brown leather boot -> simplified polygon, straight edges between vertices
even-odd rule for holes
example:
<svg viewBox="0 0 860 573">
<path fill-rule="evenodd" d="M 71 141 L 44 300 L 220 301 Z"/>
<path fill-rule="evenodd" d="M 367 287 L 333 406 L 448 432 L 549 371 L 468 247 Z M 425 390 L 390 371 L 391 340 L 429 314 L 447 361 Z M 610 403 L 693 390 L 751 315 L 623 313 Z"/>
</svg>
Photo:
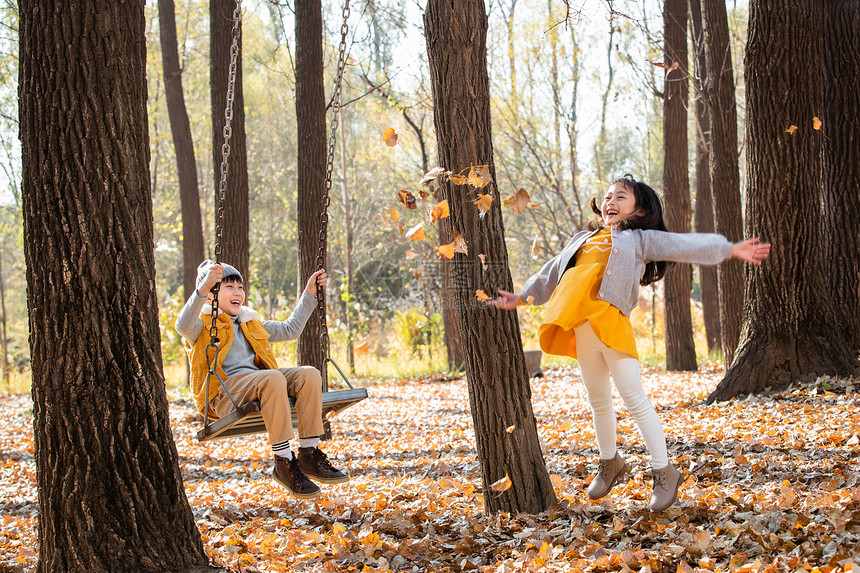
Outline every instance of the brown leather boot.
<svg viewBox="0 0 860 573">
<path fill-rule="evenodd" d="M 289 459 L 275 455 L 275 465 L 273 471 L 273 479 L 278 483 L 290 491 L 296 498 L 303 499 L 312 499 L 320 496 L 320 488 L 310 480 L 301 469 L 298 460 L 295 456 L 291 459 Z"/>
<path fill-rule="evenodd" d="M 597 473 L 588 487 L 587 494 L 590 499 L 599 499 L 607 495 L 620 478 L 626 473 L 629 467 L 617 451 L 615 457 L 609 460 L 600 459 Z"/>
<path fill-rule="evenodd" d="M 308 447 L 306 448 L 299 448 L 298 453 L 299 466 L 304 473 L 315 481 L 326 484 L 334 484 L 349 482 L 349 476 L 343 472 L 333 467 L 329 461 L 327 455 L 318 448 L 314 447 Z"/>
<path fill-rule="evenodd" d="M 683 474 L 670 464 L 665 468 L 657 470 L 652 470 L 653 484 L 653 492 L 650 503 L 650 509 L 655 512 L 659 512 L 669 508 L 675 503 L 679 486 L 683 479 Z"/>
</svg>

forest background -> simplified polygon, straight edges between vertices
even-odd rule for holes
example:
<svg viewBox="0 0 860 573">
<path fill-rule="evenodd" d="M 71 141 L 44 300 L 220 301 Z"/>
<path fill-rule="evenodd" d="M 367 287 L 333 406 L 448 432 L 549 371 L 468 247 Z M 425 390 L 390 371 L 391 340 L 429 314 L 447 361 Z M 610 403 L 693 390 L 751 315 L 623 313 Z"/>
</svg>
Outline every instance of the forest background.
<svg viewBox="0 0 860 573">
<path fill-rule="evenodd" d="M 534 0 L 489 1 L 488 69 L 490 77 L 496 171 L 501 199 L 525 188 L 534 206 L 517 213 L 505 209 L 506 242 L 515 284 L 520 284 L 590 219 L 589 198 L 601 195 L 610 180 L 627 172 L 660 190 L 662 179 L 662 5 L 653 1 L 613 3 L 613 13 L 602 3 L 582 3 L 569 19 L 565 2 Z M 406 229 L 418 223 L 434 203 L 430 198 L 412 212 L 397 202 L 398 190 L 417 192 L 422 175 L 436 164 L 428 67 L 419 2 L 367 1 L 355 4 L 349 23 L 348 48 L 329 223 L 329 320 L 333 355 L 343 364 L 348 342 L 357 348 L 357 375 L 409 376 L 448 368 L 441 329 L 441 271 L 432 231 L 423 243 L 405 240 L 390 215 L 397 210 Z M 294 17 L 290 4 L 263 0 L 243 2 L 243 66 L 249 188 L 250 244 L 249 303 L 269 318 L 286 318 L 298 293 L 297 220 Z M 0 279 L 4 386 L 21 391 L 29 386 L 26 295 L 20 200 L 21 173 L 17 102 L 17 2 L 4 0 L 0 20 Z M 165 99 L 157 3 L 147 2 L 147 53 L 152 192 L 163 356 L 169 383 L 184 383 L 184 353 L 172 324 L 183 302 L 182 235 L 177 170 Z M 194 141 L 207 257 L 212 257 L 215 175 L 212 164 L 207 1 L 176 2 L 178 42 L 186 102 Z M 644 361 L 660 365 L 663 360 L 662 282 L 646 290 L 632 318 Z M 324 3 L 326 90 L 330 93 L 340 25 L 338 4 Z M 728 2 L 733 63 L 742 66 L 747 17 L 746 2 Z M 708 352 L 699 303 L 698 273 L 694 273 L 693 317 L 697 354 L 707 361 Z M 525 348 L 534 348 L 541 308 L 520 312 Z M 345 246 L 346 225 L 353 227 L 354 292 L 349 293 Z M 738 125 L 744 124 L 742 69 L 735 70 Z M 695 159 L 695 114 L 689 114 L 689 158 Z M 398 134 L 396 146 L 385 145 L 382 135 L 390 127 Z M 295 344 L 280 349 L 286 359 L 295 358 Z"/>
</svg>

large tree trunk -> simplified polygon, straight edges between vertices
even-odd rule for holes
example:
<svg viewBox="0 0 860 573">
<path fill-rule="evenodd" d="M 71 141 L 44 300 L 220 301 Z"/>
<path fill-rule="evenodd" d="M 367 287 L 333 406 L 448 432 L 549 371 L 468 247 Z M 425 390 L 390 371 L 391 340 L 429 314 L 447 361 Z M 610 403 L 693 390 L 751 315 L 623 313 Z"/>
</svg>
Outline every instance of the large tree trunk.
<svg viewBox="0 0 860 573">
<path fill-rule="evenodd" d="M 740 241 L 743 232 L 737 142 L 737 119 L 734 82 L 725 0 L 701 0 L 707 74 L 704 92 L 710 110 L 710 179 L 713 202 L 715 230 L 732 241 Z M 720 317 L 724 362 L 727 368 L 731 365 L 739 339 L 744 299 L 742 266 L 736 261 L 727 261 L 718 266 Z"/>
<path fill-rule="evenodd" d="M 159 0 L 158 4 L 161 47 L 166 99 L 168 112 L 173 138 L 177 164 L 181 208 L 183 247 L 183 276 L 184 296 L 185 300 L 194 292 L 198 266 L 204 257 L 204 246 L 197 174 L 193 140 L 183 92 L 181 69 L 178 54 L 174 0 Z"/>
<path fill-rule="evenodd" d="M 855 352 L 860 351 L 860 3 L 855 0 L 832 0 L 824 3 L 824 24 L 821 32 L 824 43 L 823 73 L 824 77 L 824 103 L 821 119 L 823 123 L 823 177 L 826 224 L 826 259 L 830 264 L 830 297 L 844 304 L 844 311 L 837 314 L 838 323 L 834 325 Z"/>
<path fill-rule="evenodd" d="M 745 65 L 747 124 L 747 235 L 758 236 L 772 244 L 771 255 L 761 268 L 747 267 L 745 318 L 737 356 L 725 378 L 709 397 L 709 401 L 729 398 L 826 374 L 847 375 L 857 371 L 857 362 L 840 332 L 834 328 L 834 303 L 841 305 L 829 290 L 828 275 L 836 262 L 825 258 L 824 226 L 821 215 L 821 133 L 812 128 L 813 118 L 823 107 L 821 81 L 823 5 L 817 0 L 794 0 L 788 4 L 754 0 L 750 4 L 750 23 Z M 785 131 L 791 124 L 799 127 L 793 134 Z"/>
<path fill-rule="evenodd" d="M 23 0 L 20 4 L 20 131 L 23 165 L 23 207 L 34 409 L 34 438 L 38 491 L 39 561 L 39 572 L 174 571 L 208 563 L 184 491 L 170 427 L 162 368 L 155 279 L 145 75 L 145 18 L 143 2 L 118 2 Z"/>
<path fill-rule="evenodd" d="M 663 183 L 667 225 L 672 232 L 687 233 L 691 231 L 691 211 L 688 169 L 687 128 L 688 87 L 687 20 L 687 0 L 665 0 L 663 13 L 665 62 L 670 66 L 665 75 L 663 111 L 664 149 L 664 168 Z M 685 371 L 697 371 L 695 347 L 692 330 L 690 295 L 692 284 L 692 272 L 690 264 L 674 264 L 666 274 L 665 282 L 666 366 L 668 370 Z"/>
<path fill-rule="evenodd" d="M 701 0 L 689 0 L 691 30 L 695 55 L 696 72 L 693 76 L 696 88 L 695 105 L 696 144 L 695 149 L 695 211 L 694 231 L 702 233 L 714 233 L 713 204 L 710 183 L 709 167 L 710 125 L 709 109 L 703 100 L 704 83 L 707 77 L 707 67 L 704 48 L 701 8 Z M 708 265 L 698 265 L 705 332 L 709 352 L 722 351 L 722 338 L 720 324 L 718 279 L 716 266 Z"/>
<path fill-rule="evenodd" d="M 250 284 L 249 269 L 249 187 L 247 167 L 244 103 L 242 83 L 242 57 L 240 37 L 233 97 L 229 161 L 224 214 L 224 224 L 221 241 L 222 253 L 220 259 L 234 266 L 242 273 L 246 285 Z M 213 153 L 216 202 L 218 193 L 218 183 L 221 177 L 222 149 L 224 139 L 225 113 L 227 102 L 230 53 L 233 38 L 235 0 L 210 0 L 210 85 L 213 131 Z"/>
<path fill-rule="evenodd" d="M 464 349 L 470 401 L 482 474 L 485 505 L 490 513 L 501 511 L 538 513 L 556 500 L 540 448 L 530 399 L 531 395 L 516 313 L 489 308 L 475 301 L 475 290 L 494 292 L 498 288 L 512 289 L 512 282 L 508 265 L 498 190 L 493 182 L 482 191 L 496 197 L 485 217 L 481 219 L 466 187 L 445 183 L 441 188 L 451 210 L 450 227 L 461 232 L 468 245 L 468 255 L 457 254 L 451 264 L 458 316 Z M 472 165 L 488 164 L 494 180 L 489 91 L 486 63 L 487 20 L 482 0 L 429 0 L 424 20 L 430 67 L 439 160 L 448 169 L 459 170 Z M 514 485 L 505 492 L 494 493 L 489 486 L 507 474 Z M 491 266 L 484 272 L 479 255 L 484 253 Z"/>
<path fill-rule="evenodd" d="M 298 198 L 297 202 L 298 220 L 299 277 L 298 288 L 301 293 L 309 277 L 316 271 L 321 227 L 321 212 L 325 187 L 326 157 L 326 121 L 323 59 L 321 2 L 317 0 L 306 0 L 296 3 L 295 29 L 296 37 L 296 112 L 298 140 Z M 327 375 L 323 364 L 325 357 L 320 344 L 320 330 L 319 317 L 315 314 L 308 321 L 298 340 L 297 354 L 299 364 L 314 366 L 322 372 L 324 389 L 327 388 Z"/>
</svg>

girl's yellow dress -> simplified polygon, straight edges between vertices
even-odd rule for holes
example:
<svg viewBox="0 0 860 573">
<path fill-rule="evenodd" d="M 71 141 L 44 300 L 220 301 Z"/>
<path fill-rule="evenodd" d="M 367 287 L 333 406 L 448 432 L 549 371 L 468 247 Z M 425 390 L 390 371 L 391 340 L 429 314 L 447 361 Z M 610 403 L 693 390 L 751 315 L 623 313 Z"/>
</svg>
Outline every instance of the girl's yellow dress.
<svg viewBox="0 0 860 573">
<path fill-rule="evenodd" d="M 575 265 L 565 271 L 546 306 L 544 313 L 544 322 L 538 329 L 541 350 L 549 354 L 577 357 L 574 329 L 588 321 L 598 338 L 609 347 L 638 359 L 633 329 L 629 319 L 616 307 L 597 297 L 612 247 L 611 228 L 607 226 L 588 239 L 575 254 Z"/>
</svg>

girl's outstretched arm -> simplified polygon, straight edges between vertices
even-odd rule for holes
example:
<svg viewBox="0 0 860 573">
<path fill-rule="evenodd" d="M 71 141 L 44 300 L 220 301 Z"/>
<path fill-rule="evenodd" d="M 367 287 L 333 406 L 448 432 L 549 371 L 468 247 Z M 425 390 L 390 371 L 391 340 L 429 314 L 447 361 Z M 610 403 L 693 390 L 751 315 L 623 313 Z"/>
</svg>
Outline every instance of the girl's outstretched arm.
<svg viewBox="0 0 860 573">
<path fill-rule="evenodd" d="M 494 299 L 486 300 L 486 305 L 508 310 L 513 309 L 522 304 L 518 295 L 498 288 L 499 297 Z"/>
<path fill-rule="evenodd" d="M 754 237 L 733 244 L 731 248 L 731 257 L 740 259 L 755 265 L 760 265 L 762 261 L 768 257 L 771 247 L 771 243 L 760 243 L 758 238 Z"/>
</svg>

